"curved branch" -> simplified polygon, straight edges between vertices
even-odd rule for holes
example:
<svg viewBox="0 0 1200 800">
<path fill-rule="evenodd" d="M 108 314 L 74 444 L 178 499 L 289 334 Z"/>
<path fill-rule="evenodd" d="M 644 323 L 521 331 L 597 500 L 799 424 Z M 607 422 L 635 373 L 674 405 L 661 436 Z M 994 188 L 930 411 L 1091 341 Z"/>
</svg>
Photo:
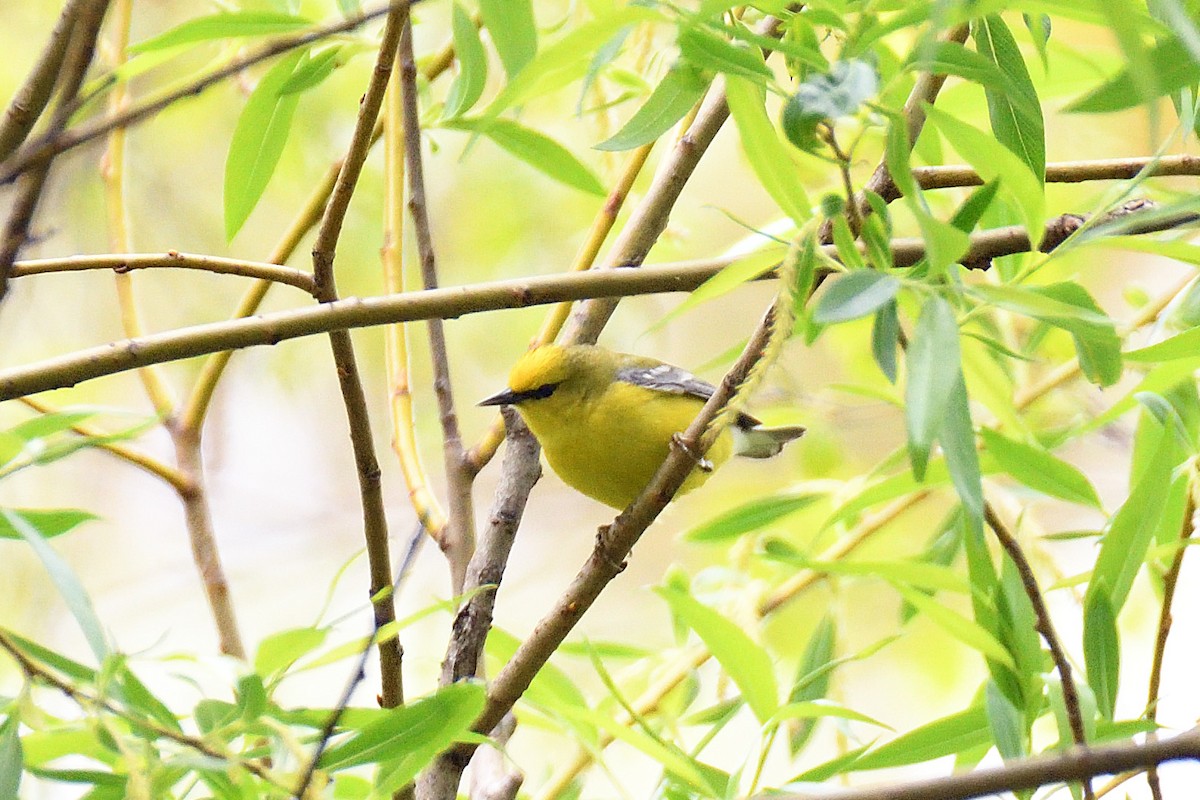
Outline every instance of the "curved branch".
<svg viewBox="0 0 1200 800">
<path fill-rule="evenodd" d="M 260 279 L 292 286 L 313 295 L 315 286 L 312 276 L 305 272 L 275 264 L 170 251 L 162 254 L 118 253 L 25 260 L 15 262 L 12 274 L 13 278 L 56 273 L 92 270 L 109 270 L 121 274 L 135 270 L 164 268 L 190 270 Z"/>
</svg>

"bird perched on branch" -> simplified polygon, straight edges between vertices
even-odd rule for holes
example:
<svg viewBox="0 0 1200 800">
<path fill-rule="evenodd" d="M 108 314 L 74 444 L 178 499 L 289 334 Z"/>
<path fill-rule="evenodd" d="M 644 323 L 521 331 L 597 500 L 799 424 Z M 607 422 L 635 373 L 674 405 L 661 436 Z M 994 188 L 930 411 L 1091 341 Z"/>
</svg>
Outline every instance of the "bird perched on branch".
<svg viewBox="0 0 1200 800">
<path fill-rule="evenodd" d="M 672 437 L 686 430 L 715 388 L 681 369 L 651 358 L 618 353 L 590 345 L 564 346 L 546 345 L 527 352 L 512 368 L 506 389 L 479 402 L 483 406 L 514 405 L 540 443 L 551 467 L 565 482 L 587 496 L 620 510 L 628 506 L 645 488 L 668 455 Z M 749 414 L 739 413 L 735 422 L 726 428 L 679 489 L 680 495 L 702 484 L 732 453 L 757 458 L 775 456 L 787 442 L 800 437 L 806 430 L 802 426 L 767 427 Z"/>
</svg>

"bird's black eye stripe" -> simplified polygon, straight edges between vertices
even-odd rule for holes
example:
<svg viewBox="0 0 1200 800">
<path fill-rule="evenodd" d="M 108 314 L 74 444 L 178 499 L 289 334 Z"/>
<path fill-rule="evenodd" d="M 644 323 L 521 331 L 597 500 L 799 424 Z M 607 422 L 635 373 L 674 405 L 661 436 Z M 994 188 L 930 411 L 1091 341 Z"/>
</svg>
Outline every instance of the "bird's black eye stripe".
<svg viewBox="0 0 1200 800">
<path fill-rule="evenodd" d="M 534 389 L 521 393 L 523 399 L 530 399 L 534 400 L 543 399 L 551 396 L 560 384 L 558 383 L 546 383 Z"/>
</svg>

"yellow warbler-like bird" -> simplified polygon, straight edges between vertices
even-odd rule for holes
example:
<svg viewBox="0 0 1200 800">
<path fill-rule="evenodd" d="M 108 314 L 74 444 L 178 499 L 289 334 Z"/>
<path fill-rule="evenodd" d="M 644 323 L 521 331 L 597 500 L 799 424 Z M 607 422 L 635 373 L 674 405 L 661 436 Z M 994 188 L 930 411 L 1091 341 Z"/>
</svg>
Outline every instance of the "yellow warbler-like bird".
<svg viewBox="0 0 1200 800">
<path fill-rule="evenodd" d="M 681 369 L 650 358 L 613 352 L 597 346 L 583 345 L 572 346 L 544 345 L 528 352 L 513 366 L 506 389 L 479 402 L 485 406 L 514 405 L 540 443 L 551 467 L 565 482 L 587 496 L 620 510 L 628 506 L 645 488 L 668 455 L 671 437 L 686 430 L 715 388 Z M 737 420 L 723 432 L 682 485 L 678 495 L 697 487 L 733 453 L 762 459 L 777 454 L 786 442 L 801 436 L 805 429 L 799 426 L 768 428 L 747 414 L 739 414 Z"/>
</svg>

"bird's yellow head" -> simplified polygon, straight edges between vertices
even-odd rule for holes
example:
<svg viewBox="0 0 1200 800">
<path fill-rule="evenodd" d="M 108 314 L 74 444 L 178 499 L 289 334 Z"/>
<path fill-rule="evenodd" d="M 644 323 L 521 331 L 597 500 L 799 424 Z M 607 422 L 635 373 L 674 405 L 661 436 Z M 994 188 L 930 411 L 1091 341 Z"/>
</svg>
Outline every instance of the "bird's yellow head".
<svg viewBox="0 0 1200 800">
<path fill-rule="evenodd" d="M 602 391 L 612 379 L 614 368 L 608 363 L 607 352 L 592 346 L 574 346 L 544 345 L 529 351 L 516 362 L 509 375 L 508 388 L 481 401 L 478 405 L 513 405 L 519 408 L 533 401 L 543 400 L 555 395 L 586 393 L 592 384 Z"/>
</svg>

